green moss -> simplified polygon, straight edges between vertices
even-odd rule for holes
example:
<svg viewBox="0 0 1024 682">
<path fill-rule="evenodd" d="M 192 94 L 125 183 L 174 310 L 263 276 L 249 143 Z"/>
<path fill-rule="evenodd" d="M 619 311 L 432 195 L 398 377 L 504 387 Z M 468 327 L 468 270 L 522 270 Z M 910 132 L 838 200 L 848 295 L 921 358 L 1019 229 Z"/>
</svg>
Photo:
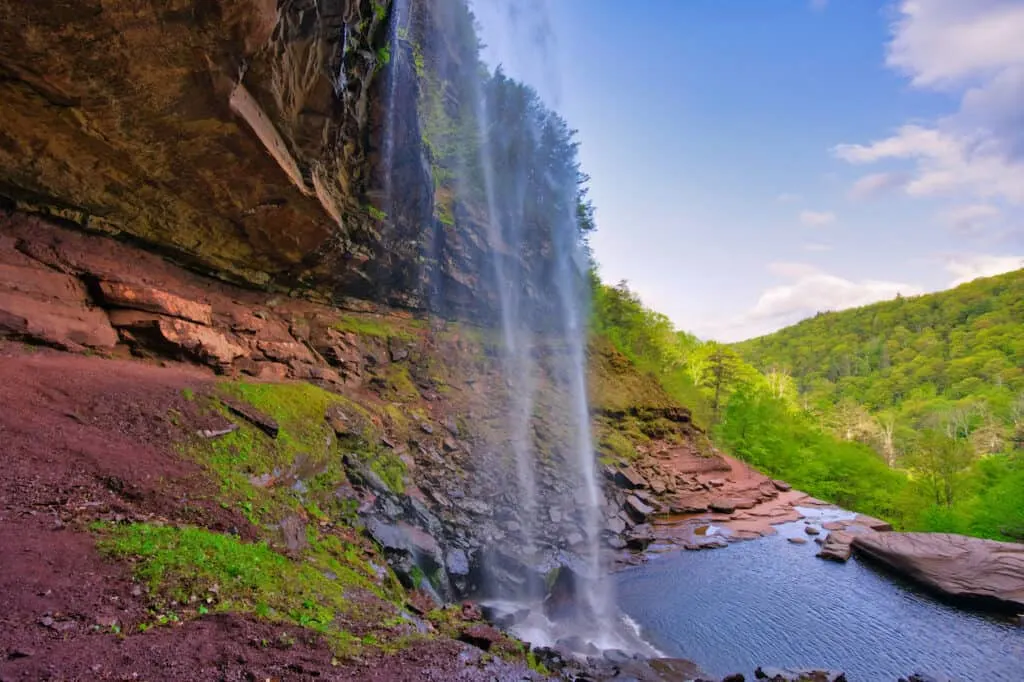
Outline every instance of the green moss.
<svg viewBox="0 0 1024 682">
<path fill-rule="evenodd" d="M 626 460 L 632 460 L 638 458 L 638 453 L 633 442 L 622 433 L 616 430 L 610 430 L 603 434 L 600 440 L 600 448 L 602 452 L 606 453 L 618 458 Z"/>
<path fill-rule="evenodd" d="M 199 602 L 204 609 L 248 613 L 274 621 L 289 622 L 323 633 L 337 650 L 347 651 L 353 643 L 353 637 L 336 624 L 354 609 L 348 595 L 351 590 L 363 590 L 383 599 L 388 595 L 374 581 L 374 573 L 363 559 L 333 536 L 320 543 L 315 542 L 304 561 L 294 561 L 272 550 L 264 543 L 246 543 L 235 537 L 192 527 L 176 527 L 145 524 L 115 525 L 102 524 L 95 527 L 99 534 L 98 547 L 106 556 L 133 561 L 135 577 L 147 585 L 158 609 Z"/>
<path fill-rule="evenodd" d="M 415 401 L 420 399 L 420 392 L 412 379 L 408 369 L 405 365 L 393 363 L 386 368 L 384 375 L 389 391 L 394 398 L 403 401 Z"/>
<path fill-rule="evenodd" d="M 339 409 L 347 415 L 350 428 L 362 439 L 377 441 L 379 434 L 368 411 L 358 404 L 309 384 L 257 384 L 242 382 L 225 382 L 217 388 L 223 394 L 248 403 L 276 420 L 280 428 L 277 439 L 273 439 L 245 420 L 233 418 L 240 428 L 218 439 L 196 439 L 183 448 L 188 455 L 208 468 L 220 480 L 221 505 L 238 508 L 253 524 L 271 523 L 289 514 L 305 512 L 315 517 L 338 512 L 349 518 L 351 511 L 331 494 L 346 478 L 333 430 L 324 418 L 328 409 Z M 294 474 L 304 480 L 309 492 L 302 496 L 288 486 L 274 487 L 274 479 Z M 227 409 L 216 400 L 208 399 L 208 408 L 227 414 Z"/>
<path fill-rule="evenodd" d="M 405 484 L 406 466 L 399 456 L 389 449 L 379 447 L 370 452 L 360 453 L 370 468 L 392 492 L 402 494 L 405 490 Z"/>
<path fill-rule="evenodd" d="M 425 328 L 425 324 L 422 320 L 410 319 L 388 318 L 377 316 L 351 314 L 340 318 L 333 324 L 334 328 L 340 331 L 354 333 L 358 335 L 387 339 L 392 338 L 408 341 L 415 339 L 414 331 Z"/>
<path fill-rule="evenodd" d="M 531 670 L 543 676 L 548 676 L 552 673 L 542 663 L 538 661 L 536 654 L 532 651 L 528 651 L 526 654 L 526 659 L 527 665 Z"/>
</svg>

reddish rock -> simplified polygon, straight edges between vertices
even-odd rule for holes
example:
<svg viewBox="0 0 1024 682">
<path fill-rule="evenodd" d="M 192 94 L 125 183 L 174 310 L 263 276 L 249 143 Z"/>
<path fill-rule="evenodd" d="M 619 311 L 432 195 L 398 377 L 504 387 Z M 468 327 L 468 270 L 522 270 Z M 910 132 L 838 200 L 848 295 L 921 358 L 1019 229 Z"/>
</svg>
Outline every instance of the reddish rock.
<svg viewBox="0 0 1024 682">
<path fill-rule="evenodd" d="M 1000 542 L 952 534 L 883 532 L 861 534 L 852 538 L 853 547 L 861 554 L 886 565 L 893 570 L 943 595 L 1019 612 L 1024 609 L 1024 544 Z"/>
<path fill-rule="evenodd" d="M 809 526 L 805 526 L 804 531 L 807 535 L 814 536 L 819 535 L 822 531 L 818 527 L 811 525 L 807 525 Z"/>
<path fill-rule="evenodd" d="M 15 265 L 0 262 L 0 336 L 15 336 L 70 350 L 79 350 L 84 346 L 96 348 L 108 348 L 117 344 L 117 335 L 111 327 L 104 313 L 90 306 L 85 289 L 75 277 L 43 267 Z M 0 253 L 0 256 L 19 257 L 18 253 Z"/>
<path fill-rule="evenodd" d="M 471 601 L 464 601 L 461 605 L 461 610 L 462 618 L 469 621 L 478 621 L 483 619 L 483 615 L 481 610 L 477 604 Z"/>
<path fill-rule="evenodd" d="M 110 320 L 115 328 L 131 331 L 124 337 L 137 345 L 154 347 L 158 351 L 166 351 L 169 347 L 193 359 L 223 370 L 237 358 L 247 355 L 248 351 L 217 330 L 180 319 L 145 312 L 129 310 L 115 310 L 110 312 Z"/>
<path fill-rule="evenodd" d="M 309 350 L 304 344 L 294 341 L 261 341 L 256 342 L 258 349 L 270 360 L 292 365 L 299 364 L 316 364 L 317 361 Z"/>
<path fill-rule="evenodd" d="M 843 522 L 836 521 L 827 522 L 821 525 L 824 530 L 832 531 L 843 530 L 846 528 L 846 524 Z"/>
<path fill-rule="evenodd" d="M 212 310 L 209 305 L 186 299 L 162 290 L 143 285 L 109 281 L 101 281 L 98 286 L 104 303 L 111 307 L 139 310 L 179 318 L 207 326 L 212 325 Z"/>
<path fill-rule="evenodd" d="M 732 514 L 735 510 L 735 504 L 732 500 L 719 498 L 711 501 L 708 506 L 711 511 L 726 514 Z"/>
<path fill-rule="evenodd" d="M 839 562 L 845 562 L 850 558 L 851 552 L 851 544 L 854 536 L 843 531 L 832 531 L 825 539 L 817 556 L 823 559 Z"/>
<path fill-rule="evenodd" d="M 772 480 L 771 483 L 778 491 L 783 492 L 787 492 L 792 489 L 791 485 L 783 481 L 779 480 Z"/>
<path fill-rule="evenodd" d="M 61 301 L 42 301 L 26 296 L 0 291 L 0 335 L 26 339 L 68 350 L 79 350 L 83 347 L 110 348 L 117 344 L 117 335 L 103 312 L 91 309 L 84 305 L 69 304 Z"/>
<path fill-rule="evenodd" d="M 806 538 L 798 537 L 791 537 L 787 538 L 789 542 L 793 544 L 802 545 L 807 544 L 808 540 Z"/>
<path fill-rule="evenodd" d="M 463 629 L 458 638 L 459 640 L 477 647 L 485 651 L 489 651 L 494 644 L 501 641 L 503 636 L 500 631 L 492 626 L 483 624 L 479 624 Z"/>
<path fill-rule="evenodd" d="M 701 513 L 708 510 L 708 502 L 705 496 L 699 495 L 682 496 L 675 502 L 670 505 L 669 512 L 675 514 L 680 514 Z"/>
<path fill-rule="evenodd" d="M 853 523 L 859 525 L 864 526 L 874 531 L 885 532 L 893 531 L 893 526 L 887 522 L 876 518 L 861 514 L 858 514 L 853 521 Z"/>
<path fill-rule="evenodd" d="M 319 383 L 336 384 L 342 384 L 341 376 L 331 368 L 310 364 L 293 365 L 289 373 L 292 378 L 306 380 Z"/>
</svg>

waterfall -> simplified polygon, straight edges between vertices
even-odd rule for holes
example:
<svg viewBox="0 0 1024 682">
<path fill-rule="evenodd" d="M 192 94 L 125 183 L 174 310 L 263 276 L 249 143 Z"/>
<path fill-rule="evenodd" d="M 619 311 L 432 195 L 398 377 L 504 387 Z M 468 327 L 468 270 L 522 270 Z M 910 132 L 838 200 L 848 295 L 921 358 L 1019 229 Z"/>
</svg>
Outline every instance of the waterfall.
<svg viewBox="0 0 1024 682">
<path fill-rule="evenodd" d="M 388 212 L 392 214 L 394 191 L 393 182 L 396 156 L 395 141 L 397 122 L 396 114 L 402 50 L 400 41 L 403 21 L 408 20 L 408 0 L 392 0 L 388 22 L 388 46 L 385 52 L 389 63 L 385 64 L 386 84 L 385 120 L 384 124 L 382 149 L 383 163 L 382 174 L 385 197 L 388 207 Z"/>
<path fill-rule="evenodd" d="M 436 205 L 434 220 L 423 227 L 423 269 L 433 269 L 432 292 L 446 286 L 444 269 L 456 258 L 476 258 L 470 267 L 481 278 L 472 294 L 487 312 L 479 322 L 500 332 L 498 358 L 504 382 L 504 438 L 492 445 L 487 470 L 497 472 L 497 490 L 476 492 L 502 506 L 503 525 L 485 556 L 483 588 L 491 608 L 511 615 L 506 622 L 514 633 L 535 645 L 556 645 L 585 654 L 606 647 L 647 651 L 616 609 L 602 550 L 604 496 L 598 479 L 587 392 L 588 264 L 579 228 L 580 176 L 572 131 L 532 88 L 506 77 L 501 68 L 482 64 L 471 15 L 464 0 L 394 0 L 391 9 L 392 59 L 398 59 L 401 16 L 426 23 L 435 32 L 410 35 L 417 61 L 427 55 L 426 74 L 420 72 L 420 122 L 433 167 L 436 201 L 450 201 L 443 225 Z M 382 151 L 388 200 L 404 188 L 392 185 L 396 64 L 391 64 Z M 513 35 L 523 17 L 546 23 L 539 0 L 512 0 L 502 5 L 515 14 Z M 533 37 L 518 53 L 531 53 L 550 70 L 554 60 L 546 38 L 539 47 Z M 565 589 L 571 604 L 551 597 L 557 589 Z M 426 44 L 432 36 L 445 44 Z M 492 529 L 480 528 L 484 538 Z"/>
</svg>

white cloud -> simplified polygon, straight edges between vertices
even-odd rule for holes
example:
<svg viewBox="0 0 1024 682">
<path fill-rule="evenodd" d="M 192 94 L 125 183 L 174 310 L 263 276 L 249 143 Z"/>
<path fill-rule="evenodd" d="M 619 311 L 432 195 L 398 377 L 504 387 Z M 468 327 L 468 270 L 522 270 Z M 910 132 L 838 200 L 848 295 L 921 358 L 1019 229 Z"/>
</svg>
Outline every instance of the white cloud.
<svg viewBox="0 0 1024 682">
<path fill-rule="evenodd" d="M 813 227 L 824 227 L 832 224 L 836 222 L 836 216 L 833 212 L 821 211 L 803 210 L 799 215 L 799 220 L 804 226 Z"/>
<path fill-rule="evenodd" d="M 835 147 L 833 151 L 839 158 L 854 164 L 866 164 L 888 159 L 912 159 L 916 161 L 915 175 L 904 185 L 906 193 L 912 196 L 952 195 L 961 192 L 984 199 L 1001 198 L 1013 203 L 1024 203 L 1024 164 L 1006 157 L 1005 150 L 1000 150 L 991 138 L 956 134 L 914 125 L 908 125 L 899 129 L 896 135 L 866 145 L 842 144 Z"/>
<path fill-rule="evenodd" d="M 981 277 L 988 277 L 1019 269 L 1024 267 L 1024 256 L 1010 256 L 979 254 L 959 254 L 947 257 L 945 265 L 947 271 L 954 276 L 949 286 L 957 286 Z"/>
<path fill-rule="evenodd" d="M 1015 0 L 903 0 L 900 6 L 900 17 L 892 27 L 893 37 L 888 49 L 887 64 L 911 77 L 913 84 L 920 87 L 954 86 L 964 80 L 992 75 L 1009 66 L 1024 63 L 1024 5 Z"/>
<path fill-rule="evenodd" d="M 986 200 L 1000 198 L 1014 204 L 1024 204 L 1024 16 L 1024 4 L 1018 0 L 900 0 L 887 53 L 887 65 L 907 75 L 915 87 L 941 90 L 959 97 L 959 109 L 932 122 L 902 125 L 893 135 L 867 144 L 838 144 L 833 150 L 836 156 L 853 164 L 867 164 L 888 161 L 910 161 L 914 172 L 903 187 L 908 196 L 963 196 Z"/>
<path fill-rule="evenodd" d="M 824 252 L 831 251 L 833 247 L 829 244 L 823 243 L 805 243 L 802 247 L 804 251 L 811 252 Z"/>
<path fill-rule="evenodd" d="M 786 281 L 763 291 L 754 307 L 742 315 L 724 322 L 706 326 L 708 336 L 724 341 L 735 341 L 771 332 L 823 311 L 847 309 L 894 298 L 897 294 L 912 295 L 923 293 L 922 287 L 910 283 L 875 280 L 850 280 L 824 271 L 812 265 L 799 263 L 771 263 L 768 268 L 772 273 Z"/>
<path fill-rule="evenodd" d="M 953 208 L 946 211 L 943 217 L 955 231 L 965 234 L 977 234 L 989 223 L 1000 216 L 1001 212 L 997 207 L 987 204 L 970 204 Z"/>
<path fill-rule="evenodd" d="M 862 177 L 855 182 L 849 193 L 852 198 L 859 199 L 869 198 L 905 186 L 908 180 L 907 174 L 899 172 L 884 172 L 870 174 Z"/>
</svg>

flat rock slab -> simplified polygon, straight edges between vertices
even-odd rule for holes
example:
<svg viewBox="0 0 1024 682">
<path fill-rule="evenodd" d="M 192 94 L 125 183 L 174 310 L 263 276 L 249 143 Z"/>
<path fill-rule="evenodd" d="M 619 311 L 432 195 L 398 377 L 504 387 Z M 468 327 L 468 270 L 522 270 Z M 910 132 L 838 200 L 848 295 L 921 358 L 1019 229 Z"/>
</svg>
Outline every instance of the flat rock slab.
<svg viewBox="0 0 1024 682">
<path fill-rule="evenodd" d="M 631 489 L 644 488 L 648 487 L 648 481 L 632 467 L 627 466 L 615 472 L 615 481 L 621 487 Z"/>
<path fill-rule="evenodd" d="M 644 520 L 648 516 L 654 512 L 653 508 L 643 502 L 634 495 L 630 495 L 627 499 L 625 505 L 626 510 L 633 518 L 639 522 Z"/>
<path fill-rule="evenodd" d="M 952 534 L 887 532 L 862 534 L 854 537 L 851 544 L 856 551 L 945 596 L 977 602 L 982 605 L 1019 612 L 1024 610 L 1024 544 L 1000 542 Z"/>
<path fill-rule="evenodd" d="M 101 281 L 98 286 L 104 302 L 109 306 L 133 309 L 175 317 L 207 326 L 212 325 L 212 310 L 210 305 L 183 298 L 168 292 L 148 286 L 121 282 Z"/>
<path fill-rule="evenodd" d="M 231 398 L 221 396 L 220 400 L 230 411 L 248 421 L 272 438 L 277 438 L 279 431 L 279 425 L 273 418 L 245 402 Z"/>
<path fill-rule="evenodd" d="M 887 522 L 867 515 L 859 514 L 855 518 L 851 523 L 851 525 L 860 525 L 875 531 L 884 532 L 893 531 L 893 526 Z"/>
<path fill-rule="evenodd" d="M 843 563 L 849 560 L 851 553 L 851 546 L 854 536 L 844 531 L 831 531 L 823 543 L 821 549 L 817 555 L 820 558 Z"/>
</svg>

